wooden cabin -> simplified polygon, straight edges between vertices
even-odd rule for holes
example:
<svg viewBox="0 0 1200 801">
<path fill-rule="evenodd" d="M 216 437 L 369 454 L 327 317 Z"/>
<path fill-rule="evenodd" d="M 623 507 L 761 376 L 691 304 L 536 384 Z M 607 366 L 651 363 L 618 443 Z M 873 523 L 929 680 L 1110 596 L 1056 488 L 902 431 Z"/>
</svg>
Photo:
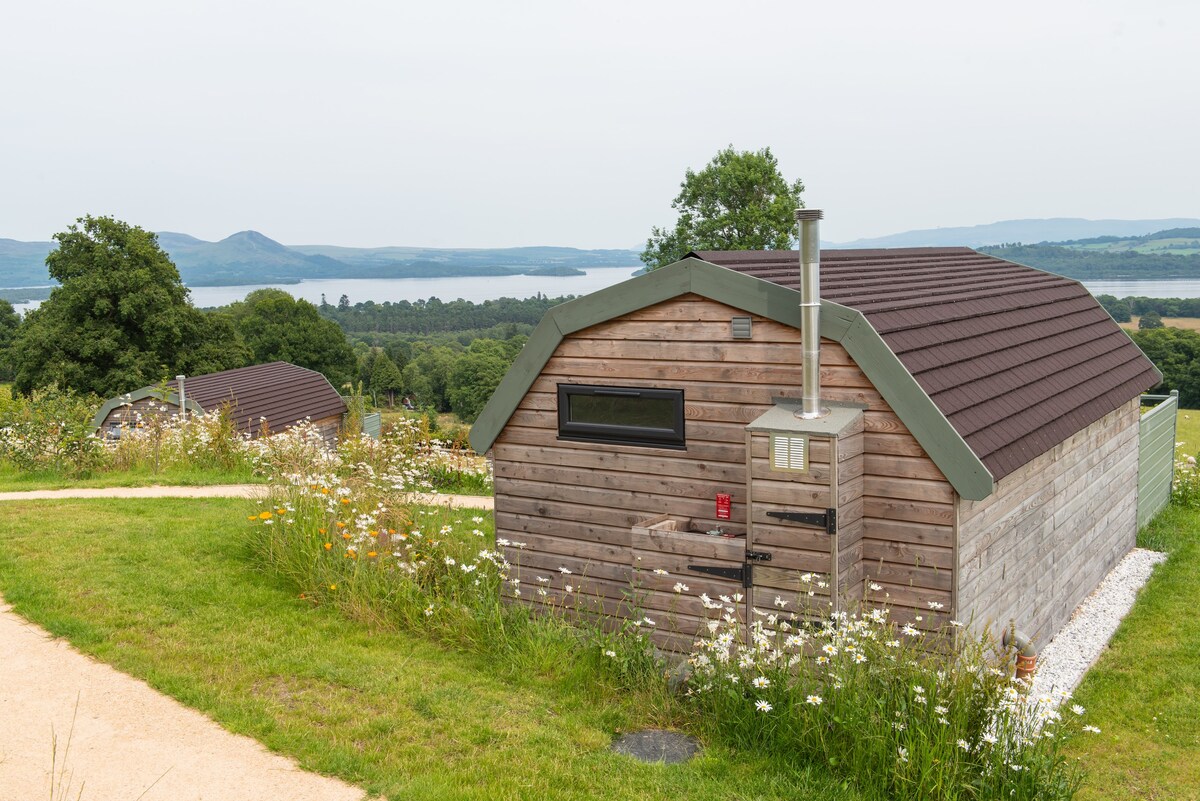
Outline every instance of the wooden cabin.
<svg viewBox="0 0 1200 801">
<path fill-rule="evenodd" d="M 1054 635 L 1080 601 L 1136 542 L 1139 395 L 1162 380 L 1156 369 L 1080 283 L 963 248 L 824 251 L 821 255 L 820 398 L 830 413 L 817 420 L 800 419 L 802 348 L 796 251 L 697 252 L 674 264 L 555 308 L 547 314 L 472 429 L 471 446 L 494 459 L 496 532 L 509 548 L 527 599 L 541 586 L 559 601 L 582 591 L 611 613 L 622 613 L 633 584 L 647 613 L 689 634 L 705 616 L 697 595 L 742 592 L 761 609 L 826 575 L 833 604 L 885 598 L 896 619 L 933 629 L 955 619 L 995 630 L 1011 623 L 1044 642 Z"/>
<path fill-rule="evenodd" d="M 308 419 L 320 429 L 325 440 L 331 444 L 336 441 L 347 407 L 344 399 L 321 373 L 286 362 L 277 361 L 198 376 L 184 378 L 183 401 L 189 413 L 207 413 L 227 407 L 237 430 L 253 438 L 265 432 L 277 433 Z M 131 426 L 146 413 L 161 413 L 165 404 L 169 414 L 177 414 L 180 408 L 179 381 L 171 380 L 163 387 L 146 387 L 108 400 L 95 415 L 92 426 L 104 436 L 118 437 L 124 427 Z"/>
</svg>

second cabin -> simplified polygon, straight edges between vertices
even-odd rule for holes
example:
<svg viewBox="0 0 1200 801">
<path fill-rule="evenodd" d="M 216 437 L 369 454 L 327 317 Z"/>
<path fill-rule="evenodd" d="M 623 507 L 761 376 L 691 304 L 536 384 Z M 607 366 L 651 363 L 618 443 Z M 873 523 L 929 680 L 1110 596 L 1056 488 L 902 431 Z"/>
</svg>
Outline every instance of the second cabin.
<svg viewBox="0 0 1200 801">
<path fill-rule="evenodd" d="M 662 624 L 668 614 L 685 640 L 703 625 L 700 594 L 747 594 L 748 606 L 764 608 L 822 580 L 833 604 L 857 602 L 871 583 L 880 585 L 896 620 L 934 629 L 956 618 L 996 629 L 1011 624 L 1046 642 L 1136 540 L 1139 395 L 1162 380 L 1157 370 L 1079 283 L 963 248 L 826 251 L 820 255 L 821 299 L 812 309 L 820 333 L 804 343 L 800 266 L 796 251 L 697 252 L 673 264 L 549 311 L 472 429 L 472 446 L 494 457 L 496 536 L 526 546 L 507 553 L 524 588 L 547 588 L 559 600 L 581 592 L 610 614 L 626 614 L 631 585 L 641 587 L 640 606 Z M 817 352 L 820 416 L 805 416 L 805 365 L 815 369 Z"/>
</svg>

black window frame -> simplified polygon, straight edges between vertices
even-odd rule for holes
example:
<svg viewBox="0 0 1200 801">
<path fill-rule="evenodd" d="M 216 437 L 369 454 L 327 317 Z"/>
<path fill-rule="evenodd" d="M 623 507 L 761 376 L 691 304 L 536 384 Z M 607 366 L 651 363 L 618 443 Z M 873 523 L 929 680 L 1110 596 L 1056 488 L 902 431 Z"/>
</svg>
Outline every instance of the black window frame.
<svg viewBox="0 0 1200 801">
<path fill-rule="evenodd" d="M 562 440 L 686 450 L 684 403 L 684 393 L 682 389 L 664 389 L 644 387 L 579 384 L 560 384 L 557 391 L 558 411 L 558 438 Z M 673 422 L 671 429 L 631 425 L 616 425 L 578 422 L 570 419 L 570 401 L 573 396 L 594 396 L 600 395 L 662 399 L 674 401 Z"/>
</svg>

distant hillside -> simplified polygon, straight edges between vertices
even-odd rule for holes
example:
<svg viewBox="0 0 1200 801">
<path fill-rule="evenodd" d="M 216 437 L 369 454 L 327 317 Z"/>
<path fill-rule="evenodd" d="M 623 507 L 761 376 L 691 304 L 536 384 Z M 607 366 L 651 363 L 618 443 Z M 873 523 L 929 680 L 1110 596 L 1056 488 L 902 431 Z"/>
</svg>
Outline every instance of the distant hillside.
<svg viewBox="0 0 1200 801">
<path fill-rule="evenodd" d="M 574 248 L 542 246 L 490 249 L 419 248 L 413 247 L 352 248 L 320 245 L 290 246 L 295 252 L 329 257 L 353 266 L 375 268 L 402 267 L 419 264 L 452 266 L 459 269 L 505 267 L 514 272 L 525 272 L 530 268 L 547 268 L 562 267 L 580 269 L 603 267 L 641 267 L 638 250 L 608 249 L 579 250 Z"/>
<path fill-rule="evenodd" d="M 1049 218 L 1012 220 L 967 227 L 955 227 L 908 231 L 881 237 L 863 239 L 842 243 L 823 243 L 825 247 L 844 248 L 928 247 L 962 246 L 971 247 L 991 246 L 1015 242 L 1042 243 L 1084 239 L 1090 237 L 1137 237 L 1170 228 L 1187 228 L 1200 226 L 1200 218 L 1175 218 L 1151 220 L 1090 220 L 1079 218 Z"/>
<path fill-rule="evenodd" d="M 45 258 L 54 246 L 53 242 L 25 242 L 0 238 L 0 287 L 19 287 L 45 285 L 51 282 L 45 267 Z"/>
<path fill-rule="evenodd" d="M 1200 254 L 1200 226 L 1190 228 L 1176 228 L 1136 237 L 1105 236 L 1087 239 L 1050 243 L 1091 252 L 1134 252 L 1150 254 L 1189 255 Z"/>
<path fill-rule="evenodd" d="M 217 242 L 209 242 L 178 232 L 159 232 L 159 243 L 178 267 L 184 282 L 191 286 L 239 285 L 257 283 L 293 283 L 306 279 L 333 278 L 384 278 L 580 274 L 581 269 L 601 267 L 634 267 L 640 264 L 637 250 L 584 250 L 562 247 L 534 247 L 491 249 L 437 249 L 410 247 L 356 248 L 317 245 L 288 247 L 254 231 L 242 231 Z M 0 287 L 36 287 L 51 283 L 44 262 L 54 243 L 0 239 Z"/>
<path fill-rule="evenodd" d="M 992 255 L 1076 279 L 1145 279 L 1200 278 L 1200 228 L 1175 228 L 1137 237 L 1108 236 L 1088 239 L 1030 245 L 1017 243 L 979 249 Z"/>
</svg>

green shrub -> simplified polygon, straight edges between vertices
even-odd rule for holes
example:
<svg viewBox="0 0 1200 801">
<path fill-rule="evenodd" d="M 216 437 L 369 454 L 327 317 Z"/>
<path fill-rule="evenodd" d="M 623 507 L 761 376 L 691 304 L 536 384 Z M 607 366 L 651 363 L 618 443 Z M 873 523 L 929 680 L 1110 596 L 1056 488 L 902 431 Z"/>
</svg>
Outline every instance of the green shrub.
<svg viewBox="0 0 1200 801">
<path fill-rule="evenodd" d="M 35 390 L 31 397 L 15 396 L 0 409 L 0 461 L 7 461 L 22 471 L 53 470 L 72 476 L 81 476 L 101 467 L 106 456 L 100 440 L 93 435 L 91 426 L 92 412 L 98 401 L 94 396 L 81 395 L 52 386 L 46 389 Z"/>
</svg>

